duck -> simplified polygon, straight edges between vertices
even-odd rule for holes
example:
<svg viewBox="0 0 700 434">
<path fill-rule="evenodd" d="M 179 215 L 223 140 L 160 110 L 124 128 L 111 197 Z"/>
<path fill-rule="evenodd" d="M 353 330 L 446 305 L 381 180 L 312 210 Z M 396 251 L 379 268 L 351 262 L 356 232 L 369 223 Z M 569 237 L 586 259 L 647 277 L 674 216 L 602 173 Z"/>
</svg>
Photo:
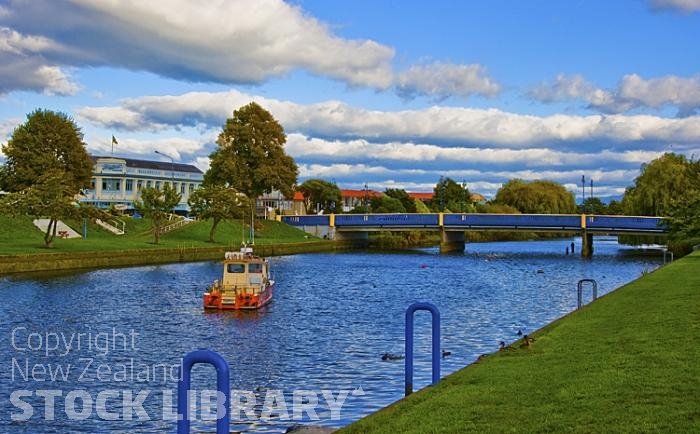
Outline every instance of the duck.
<svg viewBox="0 0 700 434">
<path fill-rule="evenodd" d="M 500 341 L 499 346 L 499 351 L 516 351 L 516 349 L 510 345 L 506 346 L 506 344 L 504 341 Z"/>
<path fill-rule="evenodd" d="M 447 351 L 443 349 L 442 352 L 442 358 L 445 358 L 451 355 L 452 353 L 449 351 Z"/>
<path fill-rule="evenodd" d="M 522 336 L 523 334 L 521 329 L 518 329 L 517 333 L 516 333 L 518 336 Z"/>
<path fill-rule="evenodd" d="M 531 343 L 535 341 L 535 339 L 528 336 L 529 335 L 524 335 L 523 340 L 523 341 L 520 346 L 520 348 L 529 348 L 531 347 Z"/>
<path fill-rule="evenodd" d="M 383 361 L 394 360 L 399 360 L 404 359 L 404 356 L 400 355 L 392 354 L 388 353 L 384 353 L 381 358 Z"/>
<path fill-rule="evenodd" d="M 487 354 L 482 354 L 479 356 L 478 357 L 476 361 L 477 363 L 481 361 L 487 357 Z"/>
</svg>

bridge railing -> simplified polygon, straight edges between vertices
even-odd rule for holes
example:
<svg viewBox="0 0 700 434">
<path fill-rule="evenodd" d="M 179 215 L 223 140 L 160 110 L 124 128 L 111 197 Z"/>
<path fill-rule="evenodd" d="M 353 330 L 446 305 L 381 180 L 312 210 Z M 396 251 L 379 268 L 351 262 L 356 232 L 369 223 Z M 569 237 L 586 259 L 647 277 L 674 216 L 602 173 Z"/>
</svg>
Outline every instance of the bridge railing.
<svg viewBox="0 0 700 434">
<path fill-rule="evenodd" d="M 282 221 L 294 226 L 326 226 L 351 230 L 355 228 L 436 229 L 442 228 L 454 230 L 495 230 L 502 229 L 544 231 L 581 231 L 585 229 L 591 232 L 606 233 L 664 233 L 668 230 L 663 224 L 664 218 L 658 217 L 584 215 L 513 214 L 418 214 L 402 213 L 400 214 L 344 214 L 293 216 L 283 216 Z"/>
</svg>

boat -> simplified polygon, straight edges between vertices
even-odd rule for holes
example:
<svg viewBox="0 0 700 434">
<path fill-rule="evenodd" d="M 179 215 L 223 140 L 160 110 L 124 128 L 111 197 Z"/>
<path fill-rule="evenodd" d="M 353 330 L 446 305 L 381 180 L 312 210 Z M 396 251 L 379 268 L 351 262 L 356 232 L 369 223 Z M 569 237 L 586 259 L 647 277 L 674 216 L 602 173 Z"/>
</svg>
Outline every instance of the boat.
<svg viewBox="0 0 700 434">
<path fill-rule="evenodd" d="M 275 282 L 270 279 L 270 270 L 269 261 L 253 254 L 252 247 L 243 246 L 239 252 L 226 252 L 223 264 L 223 275 L 221 280 L 215 280 L 204 294 L 203 301 L 204 309 L 233 310 L 252 310 L 261 308 L 271 301 Z"/>
</svg>

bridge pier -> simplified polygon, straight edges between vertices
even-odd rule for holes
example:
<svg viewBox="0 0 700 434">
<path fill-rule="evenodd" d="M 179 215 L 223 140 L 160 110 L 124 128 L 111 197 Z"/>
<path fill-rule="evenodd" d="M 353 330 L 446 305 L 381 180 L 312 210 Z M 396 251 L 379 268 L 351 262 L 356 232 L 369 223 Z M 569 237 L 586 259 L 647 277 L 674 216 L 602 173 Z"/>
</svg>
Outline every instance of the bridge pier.
<svg viewBox="0 0 700 434">
<path fill-rule="evenodd" d="M 584 230 L 582 234 L 582 239 L 581 256 L 587 258 L 592 257 L 593 253 L 593 235 Z"/>
<path fill-rule="evenodd" d="M 441 229 L 441 233 L 440 252 L 442 253 L 463 252 L 465 248 L 465 231 L 448 231 L 444 229 Z"/>
<path fill-rule="evenodd" d="M 369 232 L 365 231 L 340 231 L 336 230 L 334 236 L 333 240 L 346 241 L 355 241 L 365 247 L 369 245 Z"/>
</svg>

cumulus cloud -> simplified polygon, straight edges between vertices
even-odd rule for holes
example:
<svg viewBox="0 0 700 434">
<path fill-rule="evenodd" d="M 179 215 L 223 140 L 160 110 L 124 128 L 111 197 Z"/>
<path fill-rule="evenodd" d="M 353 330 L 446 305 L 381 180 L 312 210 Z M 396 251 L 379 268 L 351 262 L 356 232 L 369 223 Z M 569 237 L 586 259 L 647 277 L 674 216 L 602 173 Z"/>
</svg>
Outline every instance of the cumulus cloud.
<svg viewBox="0 0 700 434">
<path fill-rule="evenodd" d="M 9 92 L 13 90 L 26 90 L 39 92 L 49 95 L 73 95 L 79 90 L 79 86 L 73 82 L 70 76 L 64 69 L 47 61 L 43 56 L 61 50 L 60 45 L 47 38 L 36 36 L 26 36 L 6 27 L 0 27 L 0 94 Z"/>
<path fill-rule="evenodd" d="M 620 106 L 628 109 L 641 107 L 660 108 L 666 105 L 678 106 L 680 116 L 686 116 L 696 113 L 700 106 L 700 76 L 686 78 L 675 76 L 668 76 L 647 80 L 634 73 L 623 77 L 616 91 L 603 101 L 591 101 L 591 105 L 602 110 L 619 111 Z"/>
<path fill-rule="evenodd" d="M 54 38 L 60 38 L 66 49 L 43 52 L 42 58 L 60 65 L 85 66 L 109 66 L 148 71 L 175 79 L 229 83 L 259 83 L 271 77 L 282 76 L 297 68 L 352 84 L 383 89 L 391 85 L 392 77 L 390 62 L 394 54 L 394 49 L 370 40 L 349 40 L 335 36 L 325 24 L 306 14 L 300 8 L 279 0 L 245 1 L 219 0 L 213 1 L 171 0 L 166 7 L 154 2 L 127 2 L 92 0 L 77 0 L 73 2 L 58 2 L 51 0 L 38 0 L 30 2 L 10 0 L 0 18 L 0 23 L 16 35 L 27 35 L 19 38 L 23 45 L 49 43 Z"/>
<path fill-rule="evenodd" d="M 700 76 L 686 78 L 671 75 L 647 80 L 636 74 L 630 74 L 622 77 L 616 89 L 609 90 L 598 88 L 579 75 L 566 76 L 560 75 L 552 82 L 544 82 L 531 90 L 527 93 L 533 99 L 548 103 L 571 100 L 582 100 L 587 102 L 589 107 L 605 113 L 623 113 L 634 109 L 645 108 L 659 109 L 668 106 L 678 107 L 679 116 L 687 116 L 698 113 L 700 106 Z"/>
<path fill-rule="evenodd" d="M 560 150 L 579 150 L 582 146 L 594 150 L 609 149 L 619 151 L 634 149 L 641 144 L 663 148 L 668 143 L 696 143 L 700 138 L 700 116 L 677 119 L 646 115 L 594 115 L 586 116 L 564 115 L 541 116 L 525 115 L 498 110 L 435 106 L 418 110 L 392 111 L 374 111 L 353 107 L 338 101 L 328 101 L 307 105 L 248 95 L 237 91 L 223 92 L 191 92 L 176 96 L 153 96 L 123 100 L 120 107 L 86 107 L 76 110 L 76 115 L 81 119 L 104 127 L 131 130 L 152 130 L 198 126 L 202 128 L 219 129 L 235 109 L 253 100 L 269 110 L 280 122 L 288 133 L 297 132 L 318 138 L 361 139 L 386 142 L 394 141 L 431 143 L 447 147 L 458 147 L 464 145 L 517 149 L 546 146 Z"/>
<path fill-rule="evenodd" d="M 454 96 L 466 98 L 474 94 L 480 94 L 491 98 L 500 92 L 501 86 L 487 74 L 486 69 L 481 65 L 476 64 L 466 65 L 460 65 L 448 63 L 435 62 L 430 64 L 416 65 L 398 75 L 396 79 L 396 89 L 399 96 L 405 99 L 412 99 L 418 96 L 427 96 L 439 100 Z"/>
<path fill-rule="evenodd" d="M 573 99 L 589 99 L 596 90 L 595 86 L 580 75 L 574 75 L 568 76 L 560 73 L 553 82 L 544 82 L 539 85 L 528 92 L 528 96 L 534 99 L 547 103 L 565 101 Z"/>
<path fill-rule="evenodd" d="M 677 10 L 686 13 L 688 13 L 696 11 L 700 11 L 700 0 L 651 0 L 651 5 L 653 9 L 660 9 Z"/>
</svg>

